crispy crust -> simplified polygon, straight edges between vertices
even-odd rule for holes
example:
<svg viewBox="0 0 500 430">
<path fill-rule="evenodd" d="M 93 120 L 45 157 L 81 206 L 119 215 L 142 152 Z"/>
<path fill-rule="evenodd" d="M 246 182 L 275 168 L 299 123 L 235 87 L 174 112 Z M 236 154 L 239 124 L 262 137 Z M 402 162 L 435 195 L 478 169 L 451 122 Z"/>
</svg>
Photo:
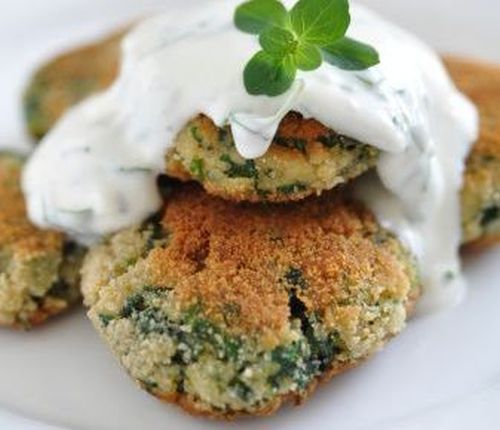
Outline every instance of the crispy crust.
<svg viewBox="0 0 500 430">
<path fill-rule="evenodd" d="M 287 404 L 292 404 L 295 406 L 302 406 L 311 398 L 320 385 L 328 383 L 335 377 L 343 373 L 354 369 L 362 365 L 372 357 L 367 357 L 363 360 L 353 362 L 338 364 L 326 371 L 318 377 L 308 386 L 307 391 L 300 394 L 294 393 L 278 397 L 270 404 L 263 408 L 256 411 L 251 415 L 254 417 L 264 417 L 274 415 L 279 409 Z M 168 395 L 154 395 L 159 400 L 168 404 L 173 404 L 178 406 L 191 415 L 203 418 L 218 420 L 233 421 L 240 418 L 249 418 L 249 413 L 223 413 L 201 408 L 199 403 L 192 397 L 177 393 Z M 407 306 L 408 319 L 412 317 L 421 293 L 421 288 L 415 288 L 410 296 Z M 141 384 L 138 385 L 142 388 Z"/>
<path fill-rule="evenodd" d="M 24 101 L 24 110 L 29 131 L 36 140 L 42 138 L 65 112 L 71 107 L 85 98 L 110 86 L 116 78 L 119 70 L 121 41 L 127 30 L 121 30 L 93 44 L 66 53 L 49 62 L 36 72 L 25 92 Z"/>
<path fill-rule="evenodd" d="M 328 382 L 336 376 L 340 374 L 355 368 L 363 364 L 365 360 L 359 362 L 347 363 L 334 367 L 324 372 L 321 376 L 317 378 L 308 386 L 307 391 L 300 394 L 294 393 L 278 397 L 272 402 L 260 409 L 253 412 L 251 417 L 264 417 L 273 415 L 282 407 L 287 404 L 292 404 L 295 406 L 301 406 L 309 400 L 320 385 Z M 181 394 L 175 394 L 171 395 L 155 396 L 161 401 L 168 404 L 175 404 L 191 415 L 202 418 L 207 418 L 217 420 L 233 421 L 242 418 L 248 418 L 250 414 L 236 412 L 226 413 L 210 410 L 200 407 L 196 400 L 188 396 Z"/>
<path fill-rule="evenodd" d="M 14 252 L 22 256 L 26 256 L 35 255 L 39 252 L 58 252 L 62 249 L 63 241 L 63 236 L 57 232 L 49 231 L 41 231 L 35 228 L 27 219 L 26 210 L 24 199 L 20 186 L 20 179 L 22 160 L 16 156 L 8 156 L 0 154 L 0 242 L 3 246 L 7 245 L 13 247 Z"/>
<path fill-rule="evenodd" d="M 10 327 L 14 329 L 25 330 L 38 327 L 44 323 L 50 318 L 60 314 L 69 309 L 70 303 L 60 299 L 47 298 L 35 312 L 29 316 L 27 323 L 19 324 L 21 323 L 15 323 L 9 326 L 5 325 L 5 327 Z"/>
<path fill-rule="evenodd" d="M 176 284 L 176 298 L 187 307 L 197 300 L 202 300 L 208 317 L 215 322 L 227 322 L 220 306 L 221 302 L 233 302 L 242 312 L 230 323 L 236 330 L 248 333 L 265 330 L 278 334 L 288 323 L 289 313 L 287 292 L 274 287 L 291 266 L 303 269 L 305 281 L 315 285 L 299 293 L 301 298 L 312 311 L 318 312 L 328 322 L 334 323 L 329 309 L 337 302 L 351 299 L 353 295 L 362 294 L 366 282 L 376 285 L 383 285 L 402 298 L 409 290 L 412 278 L 400 261 L 410 258 L 387 232 L 381 230 L 371 213 L 358 205 L 344 202 L 340 194 L 329 194 L 307 200 L 301 204 L 260 206 L 232 204 L 208 195 L 195 186 L 185 186 L 169 199 L 163 221 L 165 230 L 173 232 L 170 247 L 158 249 L 151 254 L 149 264 L 153 279 L 159 285 Z M 361 310 L 354 305 L 351 310 L 352 316 Z M 245 295 L 239 293 L 240 285 L 245 285 Z M 380 233 L 380 243 L 375 243 Z M 350 312 L 344 317 L 351 318 Z"/>
<path fill-rule="evenodd" d="M 174 147 L 166 156 L 166 174 L 184 181 L 194 180 L 200 183 L 209 194 L 234 201 L 265 202 L 280 202 L 299 201 L 308 196 L 329 190 L 358 176 L 375 166 L 379 153 L 376 148 L 338 134 L 314 119 L 307 119 L 296 112 L 289 112 L 281 122 L 273 141 L 266 154 L 252 161 L 244 160 L 236 150 L 230 127 L 218 128 L 211 119 L 203 115 L 199 116 L 190 122 L 178 135 Z M 227 157 L 237 164 L 253 163 L 251 175 L 243 177 L 228 175 L 228 163 L 222 160 Z M 193 169 L 193 163 L 200 163 L 198 169 Z"/>
<path fill-rule="evenodd" d="M 474 240 L 470 242 L 466 243 L 462 246 L 462 252 L 481 252 L 486 250 L 496 245 L 500 244 L 500 234 L 496 234 L 494 235 L 486 236 L 480 239 Z"/>
<path fill-rule="evenodd" d="M 471 98 L 473 102 L 477 104 L 480 110 L 482 124 L 481 125 L 481 139 L 473 150 L 491 155 L 500 156 L 500 144 L 497 143 L 500 139 L 499 103 L 500 97 L 500 66 L 455 57 L 444 57 L 445 64 L 458 88 Z"/>
<path fill-rule="evenodd" d="M 191 309 L 194 303 L 202 303 L 203 317 L 230 335 L 259 339 L 259 345 L 272 349 L 288 342 L 291 319 L 290 295 L 283 278 L 291 266 L 301 269 L 304 286 L 293 291 L 306 308 L 307 315 L 318 315 L 323 328 L 337 331 L 346 346 L 331 368 L 312 380 L 305 391 L 294 390 L 266 401 L 265 406 L 216 409 L 209 401 L 198 396 L 198 391 L 172 391 L 149 387 L 152 380 L 158 388 L 163 385 L 155 379 L 136 378 L 148 381 L 138 384 L 163 401 L 177 404 L 192 414 L 230 420 L 247 415 L 270 415 L 287 402 L 302 404 L 320 383 L 363 362 L 404 327 L 404 319 L 410 315 L 420 294 L 414 261 L 397 241 L 377 224 L 372 214 L 359 205 L 347 202 L 341 193 L 327 193 L 300 203 L 281 205 L 260 205 L 238 204 L 211 197 L 195 185 L 182 185 L 170 195 L 161 223 L 168 239 L 148 252 L 146 257 L 139 246 L 139 261 L 132 257 L 133 265 L 120 263 L 129 261 L 132 254 L 120 250 L 141 237 L 136 233 L 95 249 L 90 254 L 84 267 L 84 291 L 90 310 L 89 315 L 104 339 L 110 343 L 129 373 L 135 374 L 126 363 L 137 363 L 123 358 L 120 345 L 137 345 L 137 340 L 124 339 L 120 326 L 102 326 L 101 315 L 117 318 L 112 324 L 120 324 L 124 319 L 123 304 L 145 285 L 166 288 L 174 299 L 173 309 Z M 228 319 L 222 305 L 230 303 L 240 310 Z"/>
<path fill-rule="evenodd" d="M 0 269 L 1 286 L 0 284 L 1 299 L 7 302 L 6 308 L 0 307 L 0 325 L 18 329 L 25 329 L 40 325 L 50 317 L 63 312 L 80 297 L 74 285 L 69 285 L 68 296 L 51 295 L 47 290 L 43 296 L 37 296 L 36 300 L 30 296 L 30 291 L 38 291 L 39 285 L 25 285 L 28 281 L 36 284 L 36 280 L 43 279 L 49 289 L 51 282 L 62 280 L 72 282 L 75 278 L 76 266 L 81 256 L 76 256 L 73 267 L 73 257 L 65 254 L 65 236 L 58 232 L 38 229 L 30 223 L 27 216 L 24 198 L 20 186 L 20 178 L 23 161 L 20 157 L 14 155 L 0 154 L 0 256 L 5 255 L 7 267 Z M 12 301 L 20 301 L 16 307 L 19 315 L 12 315 Z M 43 266 L 39 269 L 32 268 L 40 261 Z M 17 286 L 16 291 L 10 287 L 14 282 Z M 3 277 L 16 276 L 15 280 Z M 30 290 L 20 290 L 21 286 Z"/>
<path fill-rule="evenodd" d="M 300 394 L 291 394 L 279 397 L 271 404 L 253 413 L 253 417 L 262 416 L 260 417 L 270 416 L 274 414 L 283 406 L 290 403 L 296 406 L 301 406 L 309 400 L 320 385 L 330 382 L 335 377 L 343 373 L 356 368 L 362 365 L 372 357 L 366 357 L 364 360 L 353 362 L 338 364 L 326 371 L 314 380 L 308 387 L 307 391 Z M 174 394 L 172 395 L 155 395 L 159 400 L 165 403 L 178 405 L 189 414 L 200 417 L 219 420 L 233 421 L 239 418 L 244 418 L 250 415 L 243 413 L 226 413 L 216 412 L 202 408 L 193 398 L 182 394 Z M 412 318 L 421 293 L 421 288 L 414 288 L 407 304 L 407 310 L 408 318 Z"/>
<path fill-rule="evenodd" d="M 490 205 L 500 205 L 500 67 L 483 63 L 448 56 L 445 60 L 446 65 L 458 87 L 479 107 L 481 123 L 480 138 L 468 158 L 462 194 L 462 202 L 464 241 L 467 245 L 466 249 L 487 247 L 500 241 L 500 232 L 488 231 L 481 225 L 481 213 Z"/>
</svg>

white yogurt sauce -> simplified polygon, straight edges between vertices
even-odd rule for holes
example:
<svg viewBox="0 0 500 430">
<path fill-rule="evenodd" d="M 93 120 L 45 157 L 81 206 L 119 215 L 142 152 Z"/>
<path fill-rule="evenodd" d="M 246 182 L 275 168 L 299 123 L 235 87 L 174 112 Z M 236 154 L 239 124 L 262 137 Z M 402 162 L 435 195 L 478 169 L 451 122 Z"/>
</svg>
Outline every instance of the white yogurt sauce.
<svg viewBox="0 0 500 430">
<path fill-rule="evenodd" d="M 27 197 L 30 217 L 40 226 L 59 228 L 86 242 L 141 221 L 161 205 L 154 180 L 163 169 L 164 156 L 182 127 L 200 112 L 208 115 L 220 126 L 231 124 L 238 152 L 246 158 L 257 158 L 266 152 L 280 121 L 288 111 L 293 110 L 314 118 L 338 132 L 379 148 L 382 152 L 376 175 L 361 182 L 357 188 L 357 195 L 370 206 L 382 224 L 397 234 L 417 254 L 427 292 L 423 303 L 428 307 L 456 300 L 461 291 L 458 249 L 460 240 L 459 191 L 466 154 L 477 137 L 478 120 L 475 108 L 456 90 L 435 53 L 416 38 L 362 7 L 351 6 L 352 22 L 348 35 L 373 45 L 380 52 L 381 64 L 365 72 L 345 72 L 326 63 L 314 72 L 301 73 L 290 91 L 279 97 L 250 96 L 245 91 L 242 74 L 246 62 L 259 48 L 256 38 L 238 31 L 232 24 L 233 9 L 240 1 L 225 1 L 174 14 L 167 13 L 144 21 L 127 37 L 123 45 L 122 71 L 116 83 L 110 90 L 83 103 L 68 113 L 40 145 L 26 168 L 23 187 Z"/>
</svg>

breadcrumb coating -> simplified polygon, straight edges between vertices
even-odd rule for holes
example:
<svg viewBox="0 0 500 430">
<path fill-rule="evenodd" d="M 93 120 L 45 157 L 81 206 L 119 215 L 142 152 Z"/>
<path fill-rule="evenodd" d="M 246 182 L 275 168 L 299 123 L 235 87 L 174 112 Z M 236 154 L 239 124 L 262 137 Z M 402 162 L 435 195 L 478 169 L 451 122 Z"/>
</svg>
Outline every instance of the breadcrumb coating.
<svg viewBox="0 0 500 430">
<path fill-rule="evenodd" d="M 260 415 L 275 412 L 285 400 L 301 401 L 312 392 L 317 383 L 365 360 L 403 329 L 407 317 L 419 294 L 419 281 L 413 259 L 393 236 L 377 224 L 372 214 L 358 204 L 345 201 L 343 196 L 329 193 L 297 203 L 265 205 L 233 203 L 209 196 L 195 185 L 181 185 L 169 196 L 164 213 L 142 226 L 120 233 L 90 252 L 83 267 L 83 291 L 91 320 L 130 375 L 152 394 L 164 400 L 177 403 L 192 413 L 227 418 L 243 415 Z"/>
<path fill-rule="evenodd" d="M 171 151 L 166 154 L 166 174 L 182 180 L 191 180 L 200 182 L 208 193 L 233 201 L 276 202 L 296 201 L 308 196 L 329 190 L 358 176 L 375 166 L 379 153 L 376 148 L 339 134 L 313 119 L 307 119 L 294 112 L 290 112 L 283 120 L 269 149 L 263 156 L 253 160 L 245 160 L 238 153 L 229 127 L 219 128 L 207 116 L 200 116 L 191 121 L 178 135 Z"/>
<path fill-rule="evenodd" d="M 0 325 L 21 328 L 29 328 L 40 324 L 53 315 L 63 312 L 80 298 L 78 288 L 79 268 L 83 255 L 82 250 L 66 241 L 63 235 L 57 232 L 40 230 L 31 224 L 27 217 L 24 200 L 20 187 L 20 178 L 23 160 L 15 155 L 0 154 Z"/>
<path fill-rule="evenodd" d="M 29 133 L 37 140 L 42 138 L 55 124 L 67 110 L 84 99 L 109 87 L 113 82 L 118 74 L 120 62 L 120 48 L 122 39 L 126 30 L 115 33 L 96 43 L 66 53 L 50 61 L 39 69 L 33 76 L 25 92 L 23 103 L 25 117 Z"/>
<path fill-rule="evenodd" d="M 481 122 L 479 139 L 467 161 L 462 197 L 463 242 L 469 246 L 480 247 L 495 243 L 500 242 L 500 67 L 473 61 L 454 58 L 446 58 L 446 64 L 456 83 L 461 90 L 470 97 L 479 109 Z"/>
</svg>

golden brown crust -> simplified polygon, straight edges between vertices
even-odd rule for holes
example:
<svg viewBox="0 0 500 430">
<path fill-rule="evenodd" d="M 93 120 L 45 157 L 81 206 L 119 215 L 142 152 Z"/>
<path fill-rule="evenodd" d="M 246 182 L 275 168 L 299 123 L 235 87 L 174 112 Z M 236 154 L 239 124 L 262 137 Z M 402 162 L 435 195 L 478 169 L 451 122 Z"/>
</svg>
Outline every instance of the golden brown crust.
<svg viewBox="0 0 500 430">
<path fill-rule="evenodd" d="M 233 419 L 240 416 L 273 414 L 284 402 L 302 403 L 320 383 L 365 360 L 401 331 L 420 293 L 414 261 L 394 237 L 377 224 L 372 214 L 359 205 L 349 202 L 340 192 L 330 192 L 298 203 L 263 205 L 239 204 L 208 196 L 198 185 L 179 185 L 169 196 L 163 216 L 140 227 L 118 234 L 91 252 L 84 267 L 84 290 L 91 320 L 133 378 L 150 393 L 167 402 L 178 404 L 191 413 L 216 418 Z M 272 387 L 269 376 L 281 368 L 280 355 L 274 353 L 298 341 L 329 348 L 335 343 L 338 352 L 326 356 L 325 367 L 306 376 L 304 385 L 287 385 L 297 380 L 280 380 L 278 389 Z M 216 328 L 222 339 L 241 339 L 238 356 L 245 363 L 242 368 L 233 358 L 228 361 L 207 349 L 205 337 L 191 338 L 201 333 L 193 325 L 193 319 L 192 314 Z M 252 368 L 251 398 L 239 397 L 230 382 L 246 368 Z M 179 352 L 195 343 L 201 353 L 192 360 L 190 354 L 179 366 Z M 294 356 L 298 360 L 312 360 L 309 354 L 318 346 L 311 346 Z M 228 379 L 218 379 L 211 369 L 222 369 Z M 151 233 L 157 242 L 151 247 Z"/>
<path fill-rule="evenodd" d="M 299 394 L 294 393 L 278 397 L 271 403 L 260 409 L 256 410 L 251 415 L 255 417 L 259 416 L 261 417 L 270 416 L 274 414 L 284 405 L 291 403 L 297 406 L 301 406 L 309 400 L 320 385 L 327 383 L 337 376 L 360 366 L 371 358 L 367 357 L 362 360 L 341 363 L 337 363 L 318 377 L 308 386 L 306 391 Z M 228 412 L 217 412 L 211 409 L 202 408 L 196 400 L 184 394 L 175 393 L 175 394 L 154 395 L 161 401 L 170 404 L 174 404 L 179 406 L 184 410 L 191 415 L 211 419 L 231 421 L 241 418 L 249 417 L 248 413 Z M 415 288 L 410 296 L 407 306 L 408 319 L 412 316 L 416 307 L 421 292 L 420 288 Z"/>
<path fill-rule="evenodd" d="M 96 43 L 69 52 L 49 62 L 36 72 L 25 94 L 24 106 L 30 133 L 37 139 L 42 138 L 64 113 L 71 107 L 85 98 L 110 86 L 116 78 L 119 70 L 121 41 L 127 30 L 121 30 Z"/>
<path fill-rule="evenodd" d="M 66 301 L 61 299 L 49 299 L 44 300 L 44 301 L 36 311 L 29 316 L 28 321 L 22 324 L 16 323 L 10 327 L 14 329 L 25 330 L 28 328 L 35 328 L 43 324 L 50 318 L 60 314 L 69 308 L 70 304 Z"/>
<path fill-rule="evenodd" d="M 500 234 L 487 229 L 482 222 L 484 210 L 500 205 L 500 67 L 484 63 L 453 57 L 446 57 L 445 62 L 447 67 L 459 89 L 465 93 L 479 108 L 481 125 L 479 140 L 468 157 L 462 194 L 462 202 L 464 241 L 467 245 L 465 249 L 484 247 L 497 243 L 500 238 Z"/>
<path fill-rule="evenodd" d="M 494 234 L 496 235 L 491 235 L 466 243 L 462 247 L 462 251 L 467 253 L 480 252 L 484 251 L 500 243 L 500 234 Z"/>
<path fill-rule="evenodd" d="M 499 107 L 500 93 L 500 66 L 472 60 L 455 57 L 444 57 L 445 63 L 454 81 L 460 90 L 464 92 L 473 102 L 477 104 L 481 115 L 481 138 L 475 147 L 480 151 L 494 155 L 500 155 L 500 145 L 496 143 L 500 137 Z"/>
<path fill-rule="evenodd" d="M 310 311 L 317 312 L 328 323 L 329 312 L 336 302 L 348 301 L 368 284 L 389 286 L 406 291 L 408 298 L 406 306 L 408 315 L 412 314 L 420 293 L 419 288 L 410 289 L 411 277 L 401 269 L 400 262 L 394 259 L 394 246 L 390 252 L 368 238 L 380 229 L 371 214 L 358 205 L 345 202 L 340 194 L 311 199 L 291 209 L 289 205 L 267 207 L 229 204 L 201 193 L 198 188 L 193 187 L 172 198 L 163 220 L 165 227 L 174 232 L 174 247 L 185 256 L 195 256 L 195 265 L 209 264 L 212 272 L 194 282 L 189 278 L 178 288 L 180 301 L 190 303 L 194 300 L 202 300 L 211 320 L 223 322 L 224 317 L 220 312 L 220 304 L 229 301 L 240 307 L 242 317 L 232 322 L 244 332 L 258 332 L 264 327 L 278 333 L 289 321 L 288 295 L 274 288 L 266 290 L 265 285 L 277 285 L 279 276 L 291 265 L 304 268 L 304 281 L 310 279 L 315 288 L 306 289 L 299 296 L 308 306 Z M 260 409 L 251 411 L 253 416 L 273 415 L 282 405 L 291 402 L 297 405 L 304 403 L 315 391 L 318 384 L 326 382 L 341 373 L 359 365 L 364 361 L 354 361 L 337 363 L 314 380 L 303 393 L 292 393 L 278 397 Z M 177 404 L 191 414 L 212 418 L 230 420 L 249 415 L 243 411 L 219 412 L 204 406 L 187 394 L 160 396 L 163 401 Z M 276 253 L 275 245 L 268 241 L 269 235 L 265 230 L 272 231 L 275 244 L 283 240 L 288 246 L 280 249 L 280 258 L 274 260 L 269 272 L 256 279 L 254 270 L 244 274 L 240 269 L 237 279 L 227 275 L 228 267 L 245 265 L 263 267 Z M 157 253 L 153 262 L 161 273 L 158 278 L 165 279 L 173 268 L 165 265 L 165 254 Z M 360 310 L 354 306 L 345 316 L 346 321 L 354 321 Z M 199 257 L 219 260 L 220 272 L 214 276 L 214 261 L 201 261 Z M 243 300 L 238 300 L 241 295 L 232 293 L 232 286 L 247 289 Z M 341 277 L 349 279 L 349 289 L 342 288 Z M 276 225 L 275 219 L 280 219 L 280 231 L 272 230 Z M 204 249 L 209 240 L 210 250 Z"/>
<path fill-rule="evenodd" d="M 374 167 L 378 158 L 379 151 L 375 148 L 337 133 L 313 119 L 307 119 L 296 112 L 289 112 L 282 121 L 268 150 L 264 155 L 253 160 L 245 160 L 237 152 L 230 127 L 217 127 L 211 119 L 203 115 L 196 117 L 183 128 L 176 138 L 175 144 L 166 156 L 166 174 L 183 181 L 195 180 L 200 183 L 209 194 L 234 201 L 263 202 L 281 202 L 298 201 L 304 198 L 338 186 Z M 247 168 L 242 172 L 232 170 L 231 165 Z"/>
<path fill-rule="evenodd" d="M 364 364 L 371 357 L 366 357 L 362 360 L 340 363 L 336 363 L 318 377 L 308 386 L 306 391 L 299 394 L 293 393 L 278 397 L 271 403 L 260 409 L 253 411 L 252 416 L 270 416 L 274 414 L 283 406 L 289 403 L 299 406 L 303 405 L 312 397 L 318 386 L 327 383 L 340 374 L 356 368 Z M 194 416 L 220 420 L 232 421 L 241 418 L 249 417 L 248 413 L 240 413 L 233 411 L 231 413 L 225 412 L 218 412 L 211 409 L 200 407 L 199 402 L 187 395 L 178 393 L 172 394 L 154 394 L 161 401 L 166 403 L 178 405 L 188 413 Z M 407 313 L 409 319 L 413 316 L 421 292 L 421 288 L 414 288 L 411 293 L 407 304 Z"/>
<path fill-rule="evenodd" d="M 20 178 L 22 162 L 18 157 L 5 157 L 0 154 L 0 246 L 9 246 L 10 250 L 17 255 L 27 257 L 36 255 L 39 252 L 61 252 L 63 244 L 63 235 L 53 231 L 43 231 L 39 230 L 30 223 L 27 217 L 24 197 L 20 185 Z"/>
<path fill-rule="evenodd" d="M 480 131 L 480 137 L 471 154 L 470 158 L 481 156 L 489 156 L 500 157 L 500 66 L 492 65 L 485 63 L 452 57 L 445 57 L 445 63 L 454 81 L 460 90 L 464 92 L 479 108 L 481 124 Z"/>
<path fill-rule="evenodd" d="M 273 415 L 284 405 L 291 403 L 296 406 L 300 406 L 306 403 L 312 396 L 318 387 L 320 385 L 328 382 L 336 376 L 350 370 L 362 365 L 364 361 L 345 363 L 331 368 L 318 377 L 308 386 L 306 391 L 299 394 L 293 393 L 277 397 L 271 402 L 267 404 L 263 407 L 254 411 L 251 416 L 254 417 L 264 417 Z M 212 409 L 203 408 L 196 400 L 187 395 L 175 393 L 176 394 L 157 395 L 156 398 L 165 403 L 177 405 L 192 416 L 217 420 L 233 421 L 240 418 L 249 418 L 248 413 L 234 411 L 230 412 L 219 412 Z"/>
<path fill-rule="evenodd" d="M 75 277 L 74 273 L 77 269 L 69 261 L 72 257 L 64 257 L 65 240 L 64 235 L 58 232 L 39 229 L 31 224 L 27 216 L 24 197 L 21 189 L 20 182 L 23 161 L 19 156 L 0 154 L 0 259 L 2 263 L 0 270 L 0 326 L 24 329 L 40 325 L 51 316 L 61 313 L 77 300 L 79 295 L 75 285 L 71 284 Z M 52 294 L 51 287 L 60 282 L 66 282 L 67 290 Z"/>
<path fill-rule="evenodd" d="M 299 296 L 311 311 L 317 312 L 327 323 L 334 323 L 331 309 L 338 303 L 343 303 L 362 293 L 367 284 L 391 286 L 393 295 L 403 297 L 410 289 L 411 280 L 397 256 L 402 253 L 397 242 L 381 237 L 378 244 L 375 239 L 380 230 L 372 214 L 355 204 L 343 202 L 341 196 L 329 194 L 307 200 L 301 204 L 261 206 L 232 204 L 209 196 L 196 187 L 187 186 L 170 198 L 163 221 L 164 228 L 172 233 L 170 247 L 154 250 L 150 257 L 150 272 L 160 285 L 176 284 L 175 293 L 178 301 L 188 307 L 198 301 L 203 302 L 206 314 L 211 320 L 222 323 L 244 332 L 259 332 L 263 330 L 276 334 L 289 324 L 288 293 L 275 287 L 291 268 L 302 268 L 304 283 L 313 283 L 315 287 L 302 289 Z M 221 303 L 231 303 L 241 311 L 228 321 L 227 315 L 221 307 Z M 345 307 L 343 318 L 347 320 L 356 317 L 360 310 L 354 303 L 351 307 Z M 379 292 L 373 287 L 371 301 Z M 241 294 L 242 285 L 246 294 Z"/>
<path fill-rule="evenodd" d="M 299 394 L 293 393 L 278 397 L 271 403 L 260 409 L 253 411 L 252 417 L 262 417 L 274 415 L 282 406 L 291 403 L 296 406 L 301 406 L 307 402 L 312 396 L 319 386 L 327 383 L 337 376 L 343 373 L 354 369 L 362 365 L 372 357 L 367 357 L 362 360 L 343 363 L 337 363 L 318 377 L 308 386 L 306 391 Z M 188 413 L 194 416 L 218 420 L 233 421 L 240 418 L 248 418 L 250 414 L 241 412 L 218 412 L 211 409 L 204 408 L 194 399 L 184 394 L 175 393 L 166 395 L 155 395 L 156 398 L 163 402 L 179 406 Z M 417 287 L 409 302 L 407 308 L 408 314 L 411 318 L 421 292 Z"/>
</svg>

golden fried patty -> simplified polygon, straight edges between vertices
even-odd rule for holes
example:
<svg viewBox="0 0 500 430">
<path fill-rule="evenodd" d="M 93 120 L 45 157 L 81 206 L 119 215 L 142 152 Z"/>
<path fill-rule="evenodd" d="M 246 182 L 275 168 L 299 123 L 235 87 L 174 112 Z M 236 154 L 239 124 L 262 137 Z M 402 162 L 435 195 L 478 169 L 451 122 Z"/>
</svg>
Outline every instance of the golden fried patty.
<svg viewBox="0 0 500 430">
<path fill-rule="evenodd" d="M 83 99 L 108 87 L 115 79 L 119 69 L 120 59 L 120 45 L 124 32 L 119 32 L 95 44 L 69 52 L 51 61 L 38 70 L 34 75 L 25 93 L 24 100 L 24 112 L 29 133 L 36 139 L 42 138 L 68 109 Z"/>
<path fill-rule="evenodd" d="M 25 209 L 24 199 L 20 187 L 20 177 L 23 160 L 13 155 L 0 154 L 0 325 L 27 328 L 41 323 L 49 317 L 65 310 L 79 299 L 79 269 L 84 252 L 72 244 L 66 242 L 60 233 L 39 230 L 28 221 Z"/>
<path fill-rule="evenodd" d="M 269 149 L 265 155 L 254 160 L 245 160 L 238 153 L 229 127 L 219 128 L 206 116 L 201 116 L 193 120 L 180 132 L 171 151 L 167 154 L 166 174 L 182 180 L 193 180 L 201 183 L 210 194 L 236 201 L 259 201 L 282 202 L 299 200 L 312 194 L 319 194 L 360 175 L 375 166 L 379 153 L 377 149 L 337 133 L 312 119 L 305 119 L 300 114 L 291 112 L 283 120 Z"/>
<path fill-rule="evenodd" d="M 446 60 L 447 66 L 453 76 L 458 87 L 469 96 L 478 107 L 480 112 L 481 128 L 480 138 L 473 151 L 468 158 L 462 197 L 463 240 L 466 243 L 473 242 L 480 245 L 500 241 L 500 67 L 452 58 Z"/>
<path fill-rule="evenodd" d="M 330 193 L 298 203 L 283 205 L 236 204 L 209 196 L 195 185 L 181 185 L 170 196 L 164 213 L 141 226 L 116 234 L 106 243 L 91 250 L 83 267 L 82 287 L 91 320 L 129 374 L 145 389 L 162 400 L 178 404 L 192 413 L 227 418 L 243 415 L 260 415 L 273 413 L 287 400 L 299 401 L 307 397 L 318 383 L 365 360 L 403 329 L 409 310 L 420 292 L 414 261 L 393 236 L 377 224 L 371 214 L 363 208 Z"/>
</svg>

